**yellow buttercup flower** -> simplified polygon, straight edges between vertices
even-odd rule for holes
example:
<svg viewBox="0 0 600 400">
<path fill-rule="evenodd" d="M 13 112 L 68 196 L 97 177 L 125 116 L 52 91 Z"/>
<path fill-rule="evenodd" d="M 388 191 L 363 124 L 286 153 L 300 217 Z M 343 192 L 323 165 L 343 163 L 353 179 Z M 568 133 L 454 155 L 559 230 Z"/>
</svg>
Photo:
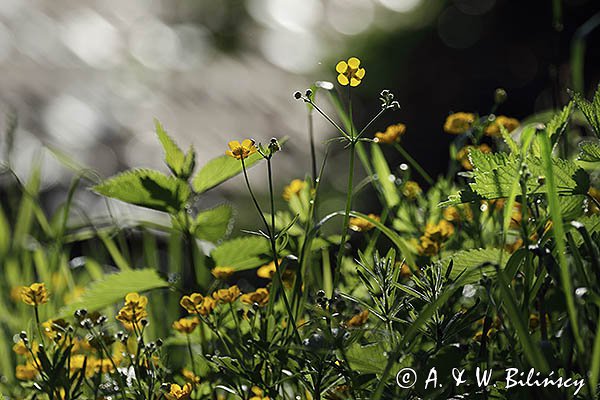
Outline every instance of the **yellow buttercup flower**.
<svg viewBox="0 0 600 400">
<path fill-rule="evenodd" d="M 198 293 L 194 293 L 188 296 L 183 296 L 180 301 L 180 305 L 185 309 L 191 314 L 199 314 L 205 316 L 212 312 L 216 306 L 216 302 L 213 298 L 209 297 L 205 297 Z"/>
<path fill-rule="evenodd" d="M 228 143 L 229 149 L 225 153 L 229 156 L 235 158 L 239 160 L 244 159 L 257 152 L 257 149 L 253 140 L 249 139 L 246 139 L 241 142 L 235 140 Z"/>
<path fill-rule="evenodd" d="M 17 365 L 15 371 L 15 377 L 20 380 L 33 380 L 37 375 L 38 377 L 39 372 L 37 368 L 33 362 L 28 362 L 23 365 Z"/>
<path fill-rule="evenodd" d="M 367 321 L 369 316 L 369 312 L 368 310 L 364 310 L 350 318 L 351 319 L 346 322 L 347 327 L 359 327 L 364 325 Z"/>
<path fill-rule="evenodd" d="M 214 277 L 218 279 L 224 280 L 232 276 L 235 271 L 235 269 L 231 267 L 223 266 L 218 266 L 213 269 L 212 270 L 211 272 Z"/>
<path fill-rule="evenodd" d="M 374 141 L 380 143 L 392 144 L 400 139 L 400 137 L 404 135 L 406 131 L 406 126 L 401 123 L 396 124 L 388 126 L 384 132 L 379 132 L 375 133 L 375 137 Z"/>
<path fill-rule="evenodd" d="M 520 124 L 517 119 L 509 117 L 502 115 L 496 117 L 494 121 L 489 124 L 484 131 L 485 135 L 490 136 L 501 136 L 500 126 L 503 126 L 509 133 L 518 128 Z"/>
<path fill-rule="evenodd" d="M 46 288 L 44 283 L 34 283 L 29 286 L 25 286 L 21 287 L 21 300 L 25 303 L 32 306 L 36 306 L 47 303 L 49 298 L 48 292 Z"/>
<path fill-rule="evenodd" d="M 264 395 L 264 391 L 260 388 L 256 386 L 253 386 L 251 389 L 253 396 L 248 399 L 251 400 L 270 400 L 270 397 Z"/>
<path fill-rule="evenodd" d="M 340 84 L 344 86 L 350 85 L 351 87 L 355 87 L 360 84 L 365 75 L 365 68 L 360 68 L 360 60 L 355 57 L 351 57 L 346 61 L 342 61 L 338 62 L 336 66 L 336 70 L 338 73 L 337 79 Z"/>
<path fill-rule="evenodd" d="M 170 389 L 168 393 L 165 393 L 165 397 L 169 400 L 184 400 L 189 399 L 192 391 L 192 383 L 187 383 L 182 386 L 174 383 L 170 385 Z"/>
<path fill-rule="evenodd" d="M 484 153 L 491 153 L 492 149 L 487 144 L 483 143 L 478 146 L 474 146 L 470 145 L 465 146 L 458 151 L 456 155 L 456 160 L 460 162 L 464 169 L 468 170 L 472 170 L 473 166 L 469 158 L 469 154 L 472 149 L 477 149 Z"/>
<path fill-rule="evenodd" d="M 475 115 L 471 113 L 458 112 L 448 116 L 445 122 L 444 127 L 444 131 L 451 134 L 460 134 L 464 133 L 471 128 L 475 120 Z"/>
<path fill-rule="evenodd" d="M 254 292 L 243 294 L 240 299 L 244 303 L 250 305 L 257 304 L 260 306 L 266 305 L 269 301 L 269 291 L 265 288 L 259 288 Z"/>
<path fill-rule="evenodd" d="M 402 190 L 402 194 L 409 199 L 412 200 L 416 199 L 422 192 L 422 190 L 418 183 L 414 181 L 408 181 L 403 185 Z"/>
<path fill-rule="evenodd" d="M 139 323 L 148 316 L 145 306 L 146 307 L 148 301 L 147 297 L 134 292 L 135 293 L 128 293 L 125 297 L 125 303 L 115 318 L 120 321 L 126 329 L 131 331 L 136 328 L 140 328 Z"/>
<path fill-rule="evenodd" d="M 58 340 L 63 338 L 69 324 L 63 319 L 57 319 L 55 320 L 49 320 L 42 323 L 42 333 L 52 340 Z"/>
<path fill-rule="evenodd" d="M 191 318 L 182 318 L 172 323 L 172 328 L 181 333 L 189 334 L 193 332 L 198 325 L 199 325 L 200 321 L 197 317 Z"/>
<path fill-rule="evenodd" d="M 373 228 L 375 225 L 369 221 L 363 218 L 357 217 L 353 217 L 349 219 L 349 228 L 354 231 L 359 232 L 367 231 Z M 374 214 L 369 214 L 368 217 L 377 221 L 379 221 L 380 217 Z"/>
<path fill-rule="evenodd" d="M 449 222 L 445 220 L 441 220 L 438 224 L 428 223 L 425 228 L 424 234 L 421 236 L 420 241 L 417 245 L 417 251 L 422 255 L 432 256 L 438 254 L 441 249 L 442 245 L 454 232 L 454 226 Z"/>
<path fill-rule="evenodd" d="M 199 377 L 193 373 L 195 372 L 185 369 L 183 369 L 181 373 L 185 380 L 193 385 L 196 385 L 200 383 L 200 377 Z"/>
<path fill-rule="evenodd" d="M 285 186 L 283 191 L 282 196 L 285 201 L 289 201 L 292 197 L 298 195 L 304 188 L 306 186 L 306 182 L 300 179 L 295 179 L 291 181 L 289 185 Z"/>
<path fill-rule="evenodd" d="M 241 293 L 237 285 L 234 285 L 227 289 L 220 289 L 214 292 L 212 296 L 217 301 L 224 303 L 233 303 L 239 296 L 240 298 Z"/>
</svg>

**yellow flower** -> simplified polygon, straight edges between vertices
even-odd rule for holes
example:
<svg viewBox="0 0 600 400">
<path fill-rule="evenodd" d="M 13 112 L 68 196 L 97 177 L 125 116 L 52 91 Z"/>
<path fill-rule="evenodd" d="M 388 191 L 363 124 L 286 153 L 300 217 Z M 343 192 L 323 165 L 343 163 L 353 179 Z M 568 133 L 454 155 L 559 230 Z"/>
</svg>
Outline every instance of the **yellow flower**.
<svg viewBox="0 0 600 400">
<path fill-rule="evenodd" d="M 199 314 L 205 316 L 209 314 L 215 308 L 216 304 L 215 300 L 210 297 L 205 297 L 198 293 L 194 293 L 188 296 L 183 296 L 179 304 L 191 314 Z"/>
<path fill-rule="evenodd" d="M 148 315 L 145 308 L 148 300 L 147 297 L 134 292 L 135 293 L 128 293 L 125 297 L 125 303 L 116 317 L 124 326 L 128 330 L 133 330 L 140 327 L 139 325 L 142 319 L 145 319 Z"/>
<path fill-rule="evenodd" d="M 257 150 L 253 140 L 249 139 L 246 139 L 241 142 L 235 140 L 228 143 L 230 149 L 225 152 L 228 156 L 235 158 L 239 160 L 244 159 L 255 153 Z"/>
<path fill-rule="evenodd" d="M 369 316 L 369 312 L 368 310 L 364 310 L 350 318 L 351 319 L 346 322 L 347 327 L 359 327 L 364 325 L 367 321 Z"/>
<path fill-rule="evenodd" d="M 444 241 L 446 241 L 454 232 L 454 226 L 446 220 L 441 220 L 438 224 L 428 223 L 425 228 L 424 234 L 421 236 L 420 241 L 417 246 L 417 251 L 422 255 L 432 256 L 438 254 Z"/>
<path fill-rule="evenodd" d="M 168 393 L 165 393 L 165 397 L 169 400 L 184 400 L 189 399 L 192 391 L 192 383 L 187 383 L 182 386 L 174 383 L 170 385 L 170 389 Z"/>
<path fill-rule="evenodd" d="M 19 340 L 18 342 L 14 344 L 12 348 L 13 352 L 19 355 L 25 356 L 30 354 L 28 349 L 23 340 Z"/>
<path fill-rule="evenodd" d="M 369 221 L 365 219 L 358 217 L 353 217 L 349 219 L 349 228 L 354 231 L 359 232 L 367 231 L 373 228 L 375 225 Z M 372 219 L 380 222 L 380 217 L 374 214 L 367 214 Z"/>
<path fill-rule="evenodd" d="M 359 68 L 360 64 L 360 60 L 355 57 L 351 57 L 346 61 L 342 61 L 338 62 L 336 66 L 336 70 L 338 73 L 337 79 L 340 84 L 344 86 L 350 85 L 351 87 L 355 87 L 360 84 L 365 75 L 365 68 Z"/>
<path fill-rule="evenodd" d="M 484 131 L 485 135 L 490 136 L 501 136 L 500 125 L 504 127 L 509 133 L 518 128 L 520 124 L 517 119 L 508 117 L 503 115 L 499 115 L 501 116 L 496 117 L 494 121 L 487 126 Z"/>
<path fill-rule="evenodd" d="M 422 190 L 417 182 L 413 181 L 407 181 L 403 186 L 402 190 L 402 194 L 409 199 L 413 200 L 417 198 L 422 192 Z"/>
<path fill-rule="evenodd" d="M 220 289 L 214 292 L 212 295 L 215 300 L 224 303 L 233 303 L 239 296 L 240 298 L 241 293 L 237 285 L 233 285 L 227 289 Z"/>
<path fill-rule="evenodd" d="M 15 375 L 17 379 L 22 380 L 33 380 L 39 373 L 39 372 L 35 365 L 31 362 L 27 362 L 26 364 L 22 365 L 17 365 L 15 371 Z"/>
<path fill-rule="evenodd" d="M 482 336 L 483 338 L 483 332 L 481 331 L 477 331 L 473 338 L 473 339 L 478 342 L 481 342 Z M 489 339 L 493 336 L 496 331 L 496 330 L 492 328 L 487 331 L 487 338 Z"/>
<path fill-rule="evenodd" d="M 177 321 L 173 322 L 172 327 L 177 331 L 181 333 L 189 334 L 193 332 L 198 325 L 199 325 L 200 321 L 196 316 L 192 318 L 182 318 Z"/>
<path fill-rule="evenodd" d="M 63 319 L 58 319 L 54 320 L 49 320 L 42 323 L 42 331 L 49 339 L 54 340 L 58 340 L 64 337 L 64 333 L 65 333 L 69 324 Z"/>
<path fill-rule="evenodd" d="M 396 124 L 388 126 L 384 132 L 379 132 L 375 133 L 375 137 L 374 141 L 380 143 L 392 144 L 397 141 L 398 141 L 400 137 L 404 135 L 406 131 L 406 126 L 401 123 Z"/>
<path fill-rule="evenodd" d="M 44 283 L 34 283 L 29 286 L 25 286 L 21 288 L 21 300 L 28 305 L 35 306 L 47 303 L 48 301 L 49 295 Z"/>
<path fill-rule="evenodd" d="M 448 116 L 445 122 L 444 127 L 444 131 L 451 134 L 460 134 L 464 133 L 471 128 L 475 120 L 475 115 L 471 113 L 458 112 Z"/>
<path fill-rule="evenodd" d="M 260 306 L 266 305 L 269 301 L 269 291 L 265 288 L 259 288 L 254 292 L 243 294 L 240 299 L 244 303 L 250 305 L 257 304 Z"/>
<path fill-rule="evenodd" d="M 196 385 L 200 383 L 200 377 L 199 377 L 193 373 L 195 372 L 185 369 L 182 370 L 182 375 L 185 379 L 186 381 L 191 383 L 192 385 Z"/>
<path fill-rule="evenodd" d="M 472 149 L 477 149 L 484 153 L 491 153 L 492 149 L 486 144 L 482 144 L 478 146 L 473 146 L 471 145 L 465 146 L 458 151 L 456 155 L 456 159 L 461 163 L 464 169 L 468 170 L 472 170 L 473 166 L 469 158 L 469 154 Z"/>
<path fill-rule="evenodd" d="M 297 196 L 304 188 L 306 186 L 306 182 L 300 179 L 295 179 L 291 181 L 289 185 L 285 186 L 283 191 L 282 196 L 285 201 L 289 201 L 293 196 Z"/>
<path fill-rule="evenodd" d="M 411 269 L 408 264 L 407 265 L 404 261 L 401 266 L 400 276 L 402 279 L 406 279 L 410 278 L 413 274 Z"/>
<path fill-rule="evenodd" d="M 266 396 L 264 396 L 264 391 L 260 388 L 256 386 L 253 386 L 251 389 L 253 396 L 248 399 L 251 400 L 270 400 L 270 397 Z"/>
<path fill-rule="evenodd" d="M 211 272 L 214 277 L 218 279 L 224 280 L 232 276 L 235 271 L 235 269 L 231 267 L 223 266 L 216 266 Z"/>
</svg>

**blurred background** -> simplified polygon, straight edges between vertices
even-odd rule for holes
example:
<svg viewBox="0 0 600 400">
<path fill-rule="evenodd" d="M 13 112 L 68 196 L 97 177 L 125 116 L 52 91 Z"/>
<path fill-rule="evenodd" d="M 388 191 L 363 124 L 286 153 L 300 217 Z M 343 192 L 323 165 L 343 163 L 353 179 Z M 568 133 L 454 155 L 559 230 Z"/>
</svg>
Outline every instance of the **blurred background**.
<svg viewBox="0 0 600 400">
<path fill-rule="evenodd" d="M 509 94 L 499 113 L 520 119 L 564 104 L 568 97 L 566 89 L 578 86 L 589 96 L 600 79 L 597 59 L 600 48 L 600 29 L 594 29 L 600 10 L 599 0 L 528 1 L 504 0 L 165 0 L 0 0 L 0 122 L 8 125 L 10 114 L 19 117 L 11 162 L 19 177 L 25 180 L 35 160 L 43 164 L 43 195 L 49 209 L 62 202 L 73 174 L 43 147 L 57 148 L 104 178 L 129 167 L 149 167 L 164 170 L 162 151 L 153 131 L 153 118 L 158 118 L 183 148 L 193 144 L 199 153 L 198 164 L 223 153 L 229 140 L 251 137 L 264 142 L 273 136 L 290 138 L 277 165 L 278 188 L 310 168 L 305 107 L 291 98 L 294 91 L 307 88 L 316 80 L 335 80 L 334 63 L 350 56 L 360 57 L 368 74 L 355 93 L 356 122 L 361 127 L 379 108 L 378 94 L 384 87 L 394 91 L 403 110 L 385 116 L 367 135 L 400 121 L 409 127 L 403 141 L 406 149 L 433 175 L 444 173 L 448 160 L 448 143 L 452 138 L 441 130 L 446 116 L 453 111 L 488 113 L 493 103 L 493 90 L 502 86 Z M 206 206 L 245 195 L 238 177 L 202 199 Z M 335 166 L 344 161 L 342 149 L 336 148 L 331 158 L 328 183 L 332 191 L 344 191 L 344 178 L 335 174 Z M 104 201 L 91 193 L 78 193 L 78 200 L 92 216 L 106 214 Z M 586 50 L 580 82 L 573 82 L 571 55 L 579 42 Z M 319 148 L 336 133 L 319 118 L 315 118 Z M 257 186 L 265 185 L 260 167 L 251 171 Z M 130 208 L 121 211 L 134 218 L 137 210 Z M 327 209 L 341 208 L 337 204 L 323 205 Z"/>
</svg>

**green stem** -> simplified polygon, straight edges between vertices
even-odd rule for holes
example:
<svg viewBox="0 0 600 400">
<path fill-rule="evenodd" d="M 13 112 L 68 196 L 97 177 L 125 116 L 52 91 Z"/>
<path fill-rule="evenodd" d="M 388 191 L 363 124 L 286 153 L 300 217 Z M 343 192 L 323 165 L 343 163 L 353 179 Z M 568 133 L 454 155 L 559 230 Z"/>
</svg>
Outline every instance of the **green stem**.
<svg viewBox="0 0 600 400">
<path fill-rule="evenodd" d="M 349 171 L 347 189 L 346 203 L 343 226 L 342 227 L 342 235 L 337 257 L 337 262 L 335 268 L 334 284 L 333 287 L 336 288 L 339 281 L 340 271 L 342 263 L 344 251 L 348 236 L 347 232 L 352 203 L 354 169 L 355 157 L 355 142 L 351 142 L 350 149 Z"/>
<path fill-rule="evenodd" d="M 434 183 L 433 179 L 430 176 L 410 154 L 397 142 L 395 141 L 394 146 L 396 149 L 420 175 L 426 180 L 428 184 L 433 185 Z"/>
<path fill-rule="evenodd" d="M 188 334 L 186 334 L 187 344 L 187 346 L 189 354 L 192 367 L 192 372 L 193 370 L 194 375 L 197 375 L 197 372 L 194 358 L 192 349 L 190 335 Z"/>
</svg>

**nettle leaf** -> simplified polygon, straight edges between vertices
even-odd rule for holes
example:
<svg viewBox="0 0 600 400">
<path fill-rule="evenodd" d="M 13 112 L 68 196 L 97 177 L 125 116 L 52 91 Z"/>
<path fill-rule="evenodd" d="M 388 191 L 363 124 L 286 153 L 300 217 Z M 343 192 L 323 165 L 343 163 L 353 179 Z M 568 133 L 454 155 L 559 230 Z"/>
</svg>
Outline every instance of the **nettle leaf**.
<svg viewBox="0 0 600 400">
<path fill-rule="evenodd" d="M 230 205 L 224 204 L 211 209 L 205 210 L 198 213 L 195 222 L 194 232 L 197 238 L 211 242 L 215 242 L 221 239 L 230 233 L 233 226 L 233 209 Z"/>
<path fill-rule="evenodd" d="M 443 258 L 440 262 L 444 269 L 447 268 L 451 261 L 453 266 L 450 276 L 454 280 L 462 273 L 466 283 L 471 283 L 476 282 L 484 275 L 490 277 L 496 275 L 496 266 L 500 264 L 500 268 L 504 268 L 507 261 L 510 257 L 510 253 L 498 248 L 482 248 L 478 249 L 474 249 L 458 251 L 450 255 Z"/>
<path fill-rule="evenodd" d="M 213 249 L 210 255 L 218 266 L 224 266 L 231 267 L 237 270 L 243 270 L 255 268 L 265 263 L 268 258 L 264 255 L 270 253 L 270 247 L 267 239 L 259 236 L 247 236 L 233 239 L 225 242 Z"/>
<path fill-rule="evenodd" d="M 579 93 L 575 93 L 573 99 L 577 106 L 585 116 L 592 128 L 595 134 L 600 138 L 600 84 L 597 89 L 591 102 L 586 99 Z"/>
<path fill-rule="evenodd" d="M 176 178 L 167 176 L 157 171 L 148 169 L 134 169 L 107 179 L 92 189 L 99 194 L 116 199 L 132 204 L 160 211 L 171 213 L 175 213 L 181 210 L 191 195 L 191 190 L 186 183 Z"/>
<path fill-rule="evenodd" d="M 578 156 L 578 160 L 588 162 L 600 162 L 600 141 L 584 141 L 579 144 L 580 152 Z"/>
<path fill-rule="evenodd" d="M 192 183 L 194 190 L 198 193 L 203 193 L 237 175 L 242 172 L 242 165 L 240 160 L 224 155 L 211 160 L 201 168 L 195 176 Z M 258 153 L 258 152 L 251 155 L 244 160 L 246 168 L 250 168 L 264 158 Z"/>
<path fill-rule="evenodd" d="M 566 130 L 571 115 L 574 107 L 574 102 L 570 101 L 562 110 L 562 111 L 554 116 L 546 125 L 546 131 L 550 139 L 551 143 L 553 147 L 557 144 L 559 139 Z"/>
<path fill-rule="evenodd" d="M 514 179 L 518 176 L 521 167 L 518 157 L 495 154 L 485 154 L 475 149 L 470 155 L 474 168 L 474 182 L 469 184 L 472 190 L 484 199 L 495 199 L 509 196 Z M 589 188 L 589 175 L 572 161 L 555 158 L 552 161 L 559 196 L 582 195 L 586 194 Z M 545 175 L 541 159 L 530 155 L 526 160 L 527 167 L 531 175 L 526 184 L 528 194 L 545 193 L 547 189 L 543 179 Z"/>
<path fill-rule="evenodd" d="M 76 310 L 84 308 L 91 312 L 99 310 L 114 304 L 123 300 L 126 294 L 132 292 L 142 292 L 153 289 L 168 287 L 169 285 L 166 281 L 162 279 L 154 269 L 142 269 L 140 270 L 130 270 L 108 275 L 104 279 L 91 283 L 79 299 L 60 310 L 58 318 L 66 318 L 71 317 Z"/>
<path fill-rule="evenodd" d="M 399 204 L 400 200 L 397 189 L 394 182 L 395 178 L 391 173 L 387 162 L 379 145 L 373 142 L 371 146 L 371 151 L 373 167 L 378 178 L 378 182 L 380 183 L 383 194 L 388 207 L 392 208 Z"/>
<path fill-rule="evenodd" d="M 167 133 L 159 121 L 156 118 L 154 121 L 157 135 L 163 147 L 165 154 L 165 162 L 174 175 L 183 179 L 186 180 L 191 176 L 195 165 L 195 152 L 191 146 L 186 155 L 183 152 L 176 143 Z"/>
</svg>

